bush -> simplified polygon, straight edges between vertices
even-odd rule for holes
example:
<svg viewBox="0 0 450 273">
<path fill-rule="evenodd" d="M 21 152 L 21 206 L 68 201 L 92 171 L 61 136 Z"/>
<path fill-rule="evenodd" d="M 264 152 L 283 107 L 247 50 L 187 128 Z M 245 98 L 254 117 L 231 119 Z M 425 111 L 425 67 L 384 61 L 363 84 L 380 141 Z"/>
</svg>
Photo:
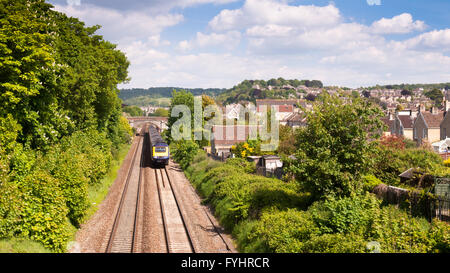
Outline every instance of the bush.
<svg viewBox="0 0 450 273">
<path fill-rule="evenodd" d="M 379 206 L 381 202 L 374 196 L 370 194 L 365 194 L 367 195 L 348 197 L 337 199 L 331 198 L 322 202 L 317 202 L 311 206 L 308 210 L 311 213 L 312 217 L 319 228 L 322 234 L 329 233 L 354 233 L 362 235 L 368 233 L 372 217 Z"/>
<path fill-rule="evenodd" d="M 183 169 L 186 169 L 192 161 L 195 156 L 196 156 L 198 151 L 199 151 L 199 146 L 193 141 L 179 140 L 181 141 L 176 142 L 175 148 L 172 152 L 172 154 L 174 158 L 180 165 Z"/>
<path fill-rule="evenodd" d="M 310 240 L 312 236 L 318 232 L 318 230 L 311 218 L 306 212 L 293 209 L 289 209 L 285 211 L 269 211 L 263 214 L 255 226 L 253 232 L 249 234 L 249 239 L 253 240 L 257 238 L 264 241 L 264 244 L 268 252 L 286 253 L 299 253 L 304 252 L 304 243 Z"/>
<path fill-rule="evenodd" d="M 382 184 L 382 181 L 377 178 L 373 175 L 366 175 L 362 177 L 362 180 L 363 190 L 371 192 L 377 185 Z"/>
<path fill-rule="evenodd" d="M 400 182 L 398 175 L 412 167 L 420 169 L 427 173 L 445 175 L 450 171 L 444 165 L 441 157 L 437 154 L 429 150 L 421 148 L 417 148 L 401 150 L 392 149 L 379 145 L 376 152 L 373 156 L 374 160 L 374 164 L 371 172 L 380 180 L 389 185 L 399 186 Z"/>
<path fill-rule="evenodd" d="M 17 208 L 20 217 L 14 232 L 16 236 L 23 236 L 28 237 L 34 241 L 40 242 L 46 247 L 58 252 L 64 252 L 69 236 L 68 230 L 69 226 L 66 216 L 68 212 L 66 205 L 66 201 L 59 185 L 60 181 L 54 178 L 44 171 L 38 171 L 26 177 L 24 181 L 20 183 L 19 188 L 21 195 L 21 205 Z"/>
</svg>

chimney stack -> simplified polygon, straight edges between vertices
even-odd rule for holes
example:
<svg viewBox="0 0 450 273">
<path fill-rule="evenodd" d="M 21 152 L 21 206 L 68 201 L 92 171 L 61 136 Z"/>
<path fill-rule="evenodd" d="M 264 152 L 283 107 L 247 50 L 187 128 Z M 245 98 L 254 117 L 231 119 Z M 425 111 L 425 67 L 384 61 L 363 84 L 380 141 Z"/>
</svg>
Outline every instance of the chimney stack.
<svg viewBox="0 0 450 273">
<path fill-rule="evenodd" d="M 425 106 L 422 104 L 420 104 L 419 109 L 419 114 L 421 112 L 425 112 Z"/>
<path fill-rule="evenodd" d="M 448 112 L 450 108 L 450 102 L 447 100 L 445 100 L 444 103 L 444 108 L 445 112 Z"/>
<path fill-rule="evenodd" d="M 434 114 L 438 114 L 439 112 L 438 108 L 434 106 L 433 106 L 431 110 L 431 113 Z"/>
</svg>

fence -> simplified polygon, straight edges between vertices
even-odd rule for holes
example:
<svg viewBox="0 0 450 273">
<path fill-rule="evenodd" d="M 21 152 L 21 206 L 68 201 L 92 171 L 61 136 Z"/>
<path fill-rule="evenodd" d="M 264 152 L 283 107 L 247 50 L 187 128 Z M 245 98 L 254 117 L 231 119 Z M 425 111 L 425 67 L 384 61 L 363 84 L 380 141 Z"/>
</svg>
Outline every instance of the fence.
<svg viewBox="0 0 450 273">
<path fill-rule="evenodd" d="M 450 200 L 441 198 L 438 198 L 435 203 L 433 208 L 434 216 L 442 221 L 450 222 Z"/>
<path fill-rule="evenodd" d="M 231 154 L 226 154 L 222 153 L 221 155 L 217 155 L 208 153 L 207 155 L 214 160 L 224 162 L 226 162 L 227 159 L 231 157 Z"/>
<path fill-rule="evenodd" d="M 434 218 L 444 221 L 450 221 L 450 209 L 449 205 L 450 201 L 449 198 L 437 196 L 433 194 L 419 191 L 412 191 L 396 187 L 381 184 L 374 188 L 373 192 L 387 203 L 397 205 L 402 208 L 410 211 L 412 216 L 422 216 L 426 218 L 430 221 Z"/>
<path fill-rule="evenodd" d="M 284 173 L 282 168 L 270 169 L 263 167 L 259 166 L 258 168 L 257 166 L 256 174 L 259 175 L 267 177 L 275 177 L 279 179 L 282 179 Z"/>
</svg>

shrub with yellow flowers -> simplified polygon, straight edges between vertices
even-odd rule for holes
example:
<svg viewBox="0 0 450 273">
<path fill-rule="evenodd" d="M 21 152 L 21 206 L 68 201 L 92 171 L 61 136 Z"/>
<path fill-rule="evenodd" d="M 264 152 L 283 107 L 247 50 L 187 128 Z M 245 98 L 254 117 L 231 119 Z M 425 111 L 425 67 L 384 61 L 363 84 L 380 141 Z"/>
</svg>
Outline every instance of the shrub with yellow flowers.
<svg viewBox="0 0 450 273">
<path fill-rule="evenodd" d="M 239 158 L 246 158 L 247 156 L 258 155 L 262 152 L 261 151 L 260 147 L 261 145 L 260 141 L 256 140 L 247 140 L 249 141 L 239 143 L 231 147 L 231 150 L 234 155 Z"/>
</svg>

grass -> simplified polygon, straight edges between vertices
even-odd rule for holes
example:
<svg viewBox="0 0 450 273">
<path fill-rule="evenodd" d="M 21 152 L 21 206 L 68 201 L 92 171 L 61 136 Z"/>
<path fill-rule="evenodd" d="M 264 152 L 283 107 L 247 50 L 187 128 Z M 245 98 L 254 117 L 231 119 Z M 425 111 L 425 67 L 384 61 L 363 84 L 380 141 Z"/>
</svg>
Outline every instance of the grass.
<svg viewBox="0 0 450 273">
<path fill-rule="evenodd" d="M 25 238 L 11 238 L 7 239 L 1 239 L 0 242 L 0 253 L 52 253 L 52 251 L 48 249 L 47 249 L 41 244 Z"/>
</svg>

